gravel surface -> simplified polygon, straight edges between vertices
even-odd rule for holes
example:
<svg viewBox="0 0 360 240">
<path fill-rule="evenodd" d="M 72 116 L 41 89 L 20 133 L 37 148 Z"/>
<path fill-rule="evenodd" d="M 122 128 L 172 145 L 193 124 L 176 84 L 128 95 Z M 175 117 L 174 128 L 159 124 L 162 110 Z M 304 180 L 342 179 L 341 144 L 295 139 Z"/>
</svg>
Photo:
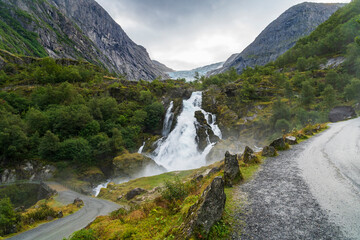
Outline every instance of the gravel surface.
<svg viewBox="0 0 360 240">
<path fill-rule="evenodd" d="M 291 150 L 280 152 L 280 156 L 273 158 L 268 158 L 259 171 L 252 180 L 235 188 L 235 198 L 239 204 L 235 217 L 237 220 L 236 229 L 231 239 L 284 239 L 288 240 L 293 239 L 327 239 L 331 240 L 340 239 L 351 239 L 344 235 L 342 229 L 331 221 L 329 219 L 328 211 L 323 208 L 311 192 L 310 188 L 303 176 L 303 169 L 299 169 L 299 157 L 304 150 L 307 149 L 318 136 L 315 137 L 298 145 L 293 146 Z"/>
</svg>

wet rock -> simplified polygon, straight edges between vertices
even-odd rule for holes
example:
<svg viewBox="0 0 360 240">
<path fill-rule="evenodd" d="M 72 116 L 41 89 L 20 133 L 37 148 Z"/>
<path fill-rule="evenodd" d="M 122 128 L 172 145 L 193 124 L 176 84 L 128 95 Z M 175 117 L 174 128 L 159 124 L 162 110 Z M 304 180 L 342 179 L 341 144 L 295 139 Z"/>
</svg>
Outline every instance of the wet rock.
<svg viewBox="0 0 360 240">
<path fill-rule="evenodd" d="M 201 152 L 205 150 L 205 148 L 209 145 L 209 141 L 211 143 L 217 143 L 220 139 L 219 137 L 215 135 L 210 126 L 207 122 L 204 115 L 201 111 L 196 111 L 195 113 L 195 117 L 197 121 L 195 125 L 196 129 L 197 136 L 196 137 L 196 141 L 198 144 L 198 148 Z"/>
<path fill-rule="evenodd" d="M 276 149 L 272 146 L 265 146 L 262 151 L 262 156 L 267 157 L 273 157 L 277 155 Z"/>
<path fill-rule="evenodd" d="M 288 136 L 285 138 L 285 142 L 290 145 L 294 145 L 298 144 L 297 138 L 293 136 Z"/>
<path fill-rule="evenodd" d="M 211 169 L 207 175 L 207 176 L 211 176 L 219 172 L 220 172 L 221 169 L 217 167 L 215 167 Z"/>
<path fill-rule="evenodd" d="M 145 189 L 140 188 L 136 188 L 126 193 L 125 198 L 128 200 L 130 200 L 137 196 L 147 192 Z"/>
<path fill-rule="evenodd" d="M 63 216 L 63 212 L 61 211 L 60 210 L 57 214 L 57 218 L 62 218 Z"/>
<path fill-rule="evenodd" d="M 157 165 L 155 161 L 150 158 L 138 153 L 134 153 L 132 154 L 128 152 L 126 152 L 118 156 L 113 159 L 113 164 L 114 168 L 113 173 L 114 176 L 125 176 L 131 178 L 135 178 L 139 176 L 139 173 L 146 171 L 147 169 L 151 169 L 152 174 L 158 173 L 158 174 L 162 173 L 166 171 L 166 169 L 161 166 Z"/>
<path fill-rule="evenodd" d="M 196 236 L 200 235 L 206 239 L 210 229 L 215 223 L 221 219 L 225 207 L 226 197 L 224 190 L 225 182 L 220 176 L 215 178 L 211 183 L 204 191 L 201 197 L 196 204 L 190 207 L 186 218 L 182 228 L 183 237 L 186 239 L 190 238 L 192 236 Z"/>
<path fill-rule="evenodd" d="M 78 207 L 80 207 L 84 205 L 83 199 L 82 201 L 80 198 L 76 198 L 75 200 L 74 198 L 73 204 L 77 206 Z"/>
<path fill-rule="evenodd" d="M 279 138 L 275 140 L 269 145 L 273 147 L 277 150 L 283 150 L 287 149 L 287 146 L 285 142 L 284 138 Z"/>
<path fill-rule="evenodd" d="M 336 122 L 341 121 L 352 118 L 356 117 L 356 113 L 354 109 L 350 106 L 337 106 L 330 111 L 329 116 L 329 120 L 332 122 Z"/>
<path fill-rule="evenodd" d="M 250 147 L 246 146 L 244 152 L 242 156 L 244 163 L 249 164 L 258 163 L 259 161 L 257 157 L 255 156 L 254 152 Z"/>
<path fill-rule="evenodd" d="M 231 186 L 237 182 L 243 179 L 243 177 L 240 171 L 238 162 L 237 155 L 232 155 L 228 152 L 226 152 L 225 156 L 224 175 L 225 185 L 227 186 Z"/>
</svg>

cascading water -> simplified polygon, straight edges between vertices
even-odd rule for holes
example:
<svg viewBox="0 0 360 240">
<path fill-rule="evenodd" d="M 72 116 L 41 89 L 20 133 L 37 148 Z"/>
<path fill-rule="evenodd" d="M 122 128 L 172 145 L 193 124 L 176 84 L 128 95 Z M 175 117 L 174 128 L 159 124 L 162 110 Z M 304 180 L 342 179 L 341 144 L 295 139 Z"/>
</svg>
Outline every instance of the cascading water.
<svg viewBox="0 0 360 240">
<path fill-rule="evenodd" d="M 168 136 L 171 130 L 173 120 L 174 116 L 174 113 L 172 112 L 173 108 L 173 101 L 171 101 L 169 106 L 166 112 L 166 113 L 163 126 L 162 133 L 163 136 Z"/>
<path fill-rule="evenodd" d="M 145 143 L 147 142 L 143 142 L 143 145 L 139 148 L 138 153 L 140 153 L 141 154 L 145 146 Z"/>
<path fill-rule="evenodd" d="M 184 170 L 197 168 L 206 165 L 206 156 L 212 148 L 213 144 L 209 143 L 203 152 L 199 152 L 196 140 L 196 119 L 194 115 L 196 111 L 202 111 L 208 123 L 212 129 L 215 135 L 221 138 L 221 131 L 215 123 L 216 119 L 216 116 L 201 109 L 202 99 L 202 92 L 194 92 L 190 98 L 190 99 L 183 101 L 183 109 L 177 120 L 177 124 L 167 137 L 158 143 L 158 147 L 155 149 L 153 157 L 157 164 L 164 166 L 168 171 L 179 170 Z"/>
</svg>

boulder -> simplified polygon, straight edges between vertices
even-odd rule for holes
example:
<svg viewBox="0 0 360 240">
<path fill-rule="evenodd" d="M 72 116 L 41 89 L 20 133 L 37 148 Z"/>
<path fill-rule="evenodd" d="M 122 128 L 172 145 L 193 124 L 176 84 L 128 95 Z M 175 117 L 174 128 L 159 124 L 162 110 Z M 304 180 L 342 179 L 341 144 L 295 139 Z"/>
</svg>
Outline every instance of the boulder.
<svg viewBox="0 0 360 240">
<path fill-rule="evenodd" d="M 219 172 L 220 172 L 221 169 L 217 167 L 212 168 L 208 173 L 207 176 L 211 176 Z"/>
<path fill-rule="evenodd" d="M 277 155 L 276 149 L 272 146 L 265 146 L 262 151 L 262 156 L 267 157 L 273 157 Z"/>
<path fill-rule="evenodd" d="M 212 226 L 221 219 L 223 212 L 225 207 L 226 197 L 224 190 L 225 183 L 223 179 L 218 175 L 204 191 L 201 196 L 197 203 L 190 207 L 185 220 L 181 228 L 183 236 L 182 237 L 186 239 L 190 238 L 192 236 L 196 236 L 196 237 L 200 235 L 204 238 L 206 238 Z"/>
<path fill-rule="evenodd" d="M 290 145 L 294 145 L 298 144 L 297 138 L 294 136 L 288 136 L 285 138 L 285 142 Z"/>
<path fill-rule="evenodd" d="M 257 163 L 259 162 L 258 158 L 254 155 L 254 152 L 250 147 L 246 146 L 244 152 L 242 156 L 244 163 L 248 164 Z"/>
<path fill-rule="evenodd" d="M 57 218 L 62 218 L 63 216 L 63 212 L 61 211 L 60 210 L 57 214 Z"/>
<path fill-rule="evenodd" d="M 243 179 L 243 177 L 240 171 L 238 162 L 237 155 L 232 155 L 227 151 L 225 155 L 224 175 L 225 184 L 228 186 L 232 186 L 232 184 Z"/>
<path fill-rule="evenodd" d="M 157 165 L 155 161 L 150 158 L 138 153 L 134 153 L 132 154 L 126 151 L 124 153 L 118 156 L 113 159 L 113 167 L 114 165 L 113 174 L 115 176 L 122 176 L 130 178 L 134 178 L 138 177 L 144 172 L 148 169 L 151 169 L 151 173 L 154 174 L 160 174 L 166 171 L 166 169 L 161 166 Z"/>
<path fill-rule="evenodd" d="M 76 198 L 75 200 L 74 198 L 73 204 L 77 206 L 78 207 L 80 207 L 84 205 L 83 199 L 82 201 L 80 198 Z"/>
<path fill-rule="evenodd" d="M 287 149 L 287 146 L 285 141 L 284 138 L 279 138 L 275 140 L 269 145 L 275 148 L 277 150 L 283 150 Z"/>
<path fill-rule="evenodd" d="M 196 137 L 196 141 L 198 144 L 198 148 L 201 152 L 205 150 L 205 148 L 209 145 L 209 141 L 211 143 L 216 143 L 221 139 L 217 136 L 216 136 L 205 118 L 204 114 L 200 111 L 195 111 L 196 124 L 195 124 L 197 136 Z"/>
<path fill-rule="evenodd" d="M 356 113 L 354 109 L 350 106 L 337 106 L 330 111 L 329 116 L 329 120 L 332 122 L 336 122 L 341 121 L 352 118 L 356 117 Z"/>
<path fill-rule="evenodd" d="M 130 200 L 137 196 L 147 192 L 145 189 L 140 188 L 136 188 L 126 193 L 125 198 L 128 200 Z"/>
</svg>

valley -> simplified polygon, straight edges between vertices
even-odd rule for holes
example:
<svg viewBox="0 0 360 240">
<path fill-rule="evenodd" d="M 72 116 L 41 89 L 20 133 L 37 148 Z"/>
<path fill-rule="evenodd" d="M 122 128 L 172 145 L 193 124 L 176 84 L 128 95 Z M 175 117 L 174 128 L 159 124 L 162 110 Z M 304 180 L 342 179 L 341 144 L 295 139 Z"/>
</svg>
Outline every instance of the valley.
<svg viewBox="0 0 360 240">
<path fill-rule="evenodd" d="M 132 40 L 97 1 L 39 0 L 0 0 L 0 217 L 0 239 L 66 239 L 70 240 L 117 239 L 356 239 L 360 236 L 357 229 L 359 213 L 359 155 L 360 67 L 360 0 L 354 0 L 347 4 L 301 3 L 290 8 L 268 25 L 247 48 L 225 61 L 186 71 L 176 71 L 151 58 L 146 49 Z M 24 201 L 20 199 L 29 195 L 22 183 L 46 185 L 58 191 L 45 194 L 34 188 L 34 196 Z"/>
</svg>

